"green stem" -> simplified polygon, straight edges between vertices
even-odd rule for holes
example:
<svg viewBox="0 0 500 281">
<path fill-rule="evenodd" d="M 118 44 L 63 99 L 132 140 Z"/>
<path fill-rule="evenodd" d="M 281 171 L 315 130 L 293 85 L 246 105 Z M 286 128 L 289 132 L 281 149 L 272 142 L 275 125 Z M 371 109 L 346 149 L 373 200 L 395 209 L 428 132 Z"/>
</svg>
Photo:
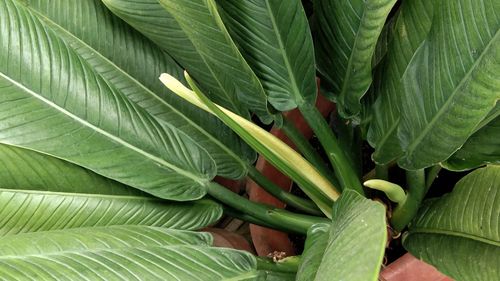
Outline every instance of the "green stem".
<svg viewBox="0 0 500 281">
<path fill-rule="evenodd" d="M 262 257 L 256 257 L 258 270 L 267 270 L 275 272 L 293 273 L 297 272 L 300 262 L 300 256 L 291 256 L 286 258 L 285 258 L 276 262 L 270 258 Z"/>
<path fill-rule="evenodd" d="M 330 171 L 318 153 L 311 145 L 301 132 L 298 130 L 294 124 L 284 117 L 283 120 L 282 125 L 280 128 L 293 143 L 294 143 L 298 150 L 310 163 L 314 165 L 317 170 L 335 186 L 339 186 L 338 180 L 335 177 L 332 171 Z"/>
<path fill-rule="evenodd" d="M 207 185 L 208 194 L 221 202 L 238 211 L 247 214 L 251 217 L 256 220 L 255 224 L 261 224 L 265 226 L 272 226 L 273 228 L 284 229 L 289 232 L 293 232 L 301 234 L 306 234 L 309 227 L 313 224 L 328 221 L 327 219 L 319 217 L 297 214 L 280 209 L 274 208 L 248 200 L 240 196 L 217 183 L 212 182 Z"/>
<path fill-rule="evenodd" d="M 317 215 L 321 215 L 323 214 L 318 208 L 314 202 L 305 199 L 285 191 L 271 181 L 258 171 L 253 165 L 248 168 L 248 176 L 253 180 L 261 187 L 275 197 L 288 205 L 293 207 L 299 210 L 304 211 L 310 214 Z"/>
<path fill-rule="evenodd" d="M 408 188 L 407 193 L 406 199 L 403 203 L 398 205 L 395 209 L 392 215 L 391 219 L 391 223 L 394 229 L 398 231 L 402 231 L 406 226 L 413 218 L 416 214 L 421 203 L 425 195 L 427 190 L 426 186 L 425 171 L 424 169 L 413 171 L 406 171 L 407 187 Z"/>
<path fill-rule="evenodd" d="M 304 118 L 317 136 L 329 159 L 334 169 L 336 176 L 340 182 L 340 186 L 344 189 L 349 188 L 355 190 L 360 194 L 364 194 L 364 191 L 357 175 L 348 158 L 344 153 L 339 145 L 336 137 L 326 121 L 315 106 L 306 103 L 298 107 Z"/>
<path fill-rule="evenodd" d="M 426 189 L 428 190 L 434 181 L 437 177 L 442 167 L 439 165 L 435 165 L 430 168 L 427 173 L 426 184 Z"/>
</svg>

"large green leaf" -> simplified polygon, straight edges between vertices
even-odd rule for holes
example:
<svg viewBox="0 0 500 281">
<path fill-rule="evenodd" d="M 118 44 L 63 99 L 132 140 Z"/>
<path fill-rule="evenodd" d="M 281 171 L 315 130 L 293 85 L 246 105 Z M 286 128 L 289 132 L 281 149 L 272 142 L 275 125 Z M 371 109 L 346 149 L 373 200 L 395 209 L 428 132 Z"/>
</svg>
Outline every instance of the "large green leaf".
<svg viewBox="0 0 500 281">
<path fill-rule="evenodd" d="M 403 77 L 404 91 L 401 109 L 403 113 L 398 134 L 405 154 L 399 161 L 400 166 L 409 169 L 417 169 L 430 166 L 445 160 L 463 145 L 479 124 L 493 108 L 500 97 L 500 28 L 500 1 L 492 0 L 442 0 L 434 3 L 435 11 L 432 27 L 427 38 L 414 56 Z"/>
<path fill-rule="evenodd" d="M 50 24 L 42 21 L 31 11 L 15 0 L 0 1 L 0 91 L 0 142 L 43 152 L 78 164 L 108 177 L 166 199 L 181 200 L 193 200 L 206 195 L 206 185 L 216 173 L 215 165 L 209 154 L 178 129 L 160 123 L 143 109 L 132 102 L 107 79 L 94 70 L 88 62 L 64 40 L 64 35 L 54 31 Z"/>
<path fill-rule="evenodd" d="M 54 232 L 46 232 L 9 236 L 1 244 L 10 243 L 1 248 L 0 266 L 1 280 L 36 280 L 239 280 L 265 278 L 258 270 L 255 258 L 250 253 L 228 249 L 208 247 L 212 240 L 209 234 L 175 231 L 158 228 L 134 227 L 107 227 Z"/>
<path fill-rule="evenodd" d="M 211 235 L 207 233 L 170 229 L 159 227 L 127 225 L 125 226 L 114 226 L 79 228 L 17 234 L 3 237 L 0 241 L 0 256 L 45 255 L 52 253 L 71 251 L 77 251 L 139 247 L 179 245 L 203 245 L 207 246 L 212 245 L 213 239 Z"/>
<path fill-rule="evenodd" d="M 497 117 L 482 127 L 469 138 L 466 143 L 445 162 L 444 165 L 447 169 L 458 170 L 464 170 L 474 168 L 486 164 L 492 164 L 490 163 L 499 164 L 500 162 L 500 117 Z"/>
<path fill-rule="evenodd" d="M 328 244 L 329 238 L 330 224 L 315 224 L 308 229 L 307 237 L 305 242 L 303 254 L 302 254 L 299 268 L 297 272 L 296 281 L 307 281 L 311 280 L 311 277 L 316 276 L 317 271 L 321 263 L 323 258 L 324 252 Z"/>
<path fill-rule="evenodd" d="M 217 167 L 217 173 L 222 176 L 232 178 L 240 178 L 246 174 L 246 162 L 240 158 L 253 160 L 254 156 L 250 149 L 246 146 L 223 124 L 208 114 L 201 112 L 166 89 L 158 79 L 159 75 L 165 71 L 183 80 L 182 70 L 173 59 L 150 41 L 111 13 L 99 0 L 70 1 L 58 0 L 49 2 L 41 0 L 28 0 L 29 7 L 40 13 L 40 17 L 48 24 L 81 56 L 102 76 L 112 82 L 118 90 L 122 92 L 132 101 L 144 108 L 161 121 L 169 124 L 184 132 L 200 145 L 207 150 L 216 163 Z M 88 14 L 94 15 L 89 18 Z"/>
<path fill-rule="evenodd" d="M 242 54 L 259 78 L 268 96 L 269 102 L 277 109 L 281 111 L 290 110 L 304 103 L 314 104 L 316 95 L 315 69 L 313 43 L 307 19 L 300 0 L 279 1 L 259 0 L 242 1 L 238 0 L 221 0 L 217 3 L 222 7 L 221 13 L 231 35 L 242 51 Z"/>
<path fill-rule="evenodd" d="M 386 56 L 375 70 L 373 88 L 373 94 L 377 96 L 371 112 L 372 118 L 369 127 L 368 136 L 368 140 L 375 149 L 373 154 L 373 158 L 376 162 L 384 164 L 389 162 L 402 154 L 402 152 L 397 135 L 397 130 L 400 119 L 401 98 L 403 90 L 401 79 L 409 64 L 413 55 L 426 37 L 432 23 L 433 7 L 434 0 L 415 0 L 411 1 L 404 1 L 393 21 L 393 26 L 388 32 L 390 37 Z"/>
<path fill-rule="evenodd" d="M 441 271 L 457 280 L 497 280 L 500 273 L 500 167 L 495 165 L 473 171 L 457 183 L 452 193 L 446 195 L 441 198 L 427 201 L 421 208 L 414 221 L 410 224 L 409 233 L 403 240 L 406 248 L 414 255 L 437 267 Z"/>
<path fill-rule="evenodd" d="M 365 198 L 352 190 L 345 190 L 339 200 L 334 203 L 332 221 L 328 234 L 324 234 L 324 226 L 315 226 L 308 232 L 310 236 L 306 244 L 307 248 L 303 254 L 304 258 L 299 268 L 297 280 L 377 280 L 384 254 L 387 236 L 385 209 L 382 204 Z"/>
<path fill-rule="evenodd" d="M 78 166 L 53 157 L 24 149 L 6 145 L 0 143 L 0 188 L 17 189 L 31 189 L 35 190 L 73 193 L 74 192 L 98 194 L 121 195 L 139 195 L 142 193 L 137 190 L 96 174 Z"/>
<path fill-rule="evenodd" d="M 0 236 L 19 233 L 82 227 L 118 225 L 142 225 L 159 226 L 180 229 L 197 229 L 211 224 L 218 220 L 222 214 L 221 206 L 214 202 L 206 199 L 199 200 L 192 202 L 170 202 L 147 197 L 119 195 L 111 195 L 80 193 L 47 192 L 35 190 L 22 190 L 0 189 Z"/>
<path fill-rule="evenodd" d="M 269 113 L 267 106 L 267 98 L 260 82 L 237 48 L 230 36 L 219 14 L 214 0 L 159 0 L 159 2 L 175 19 L 188 38 L 190 39 L 197 52 L 205 63 L 216 80 L 228 91 L 236 94 L 238 100 L 260 116 L 264 117 L 268 117 Z"/>
<path fill-rule="evenodd" d="M 114 13 L 154 42 L 160 47 L 165 50 L 197 79 L 213 100 L 220 104 L 245 117 L 249 117 L 248 109 L 243 104 L 239 103 L 236 95 L 228 89 L 224 88 L 222 83 L 219 82 L 203 60 L 191 41 L 170 13 L 163 9 L 157 0 L 102 0 L 103 3 Z"/>
<path fill-rule="evenodd" d="M 342 114 L 349 117 L 358 114 L 361 108 L 360 99 L 367 91 L 372 81 L 372 60 L 379 36 L 389 13 L 396 0 L 314 0 L 314 7 L 316 23 L 316 49 L 318 68 L 321 73 L 333 87 L 339 109 Z"/>
</svg>

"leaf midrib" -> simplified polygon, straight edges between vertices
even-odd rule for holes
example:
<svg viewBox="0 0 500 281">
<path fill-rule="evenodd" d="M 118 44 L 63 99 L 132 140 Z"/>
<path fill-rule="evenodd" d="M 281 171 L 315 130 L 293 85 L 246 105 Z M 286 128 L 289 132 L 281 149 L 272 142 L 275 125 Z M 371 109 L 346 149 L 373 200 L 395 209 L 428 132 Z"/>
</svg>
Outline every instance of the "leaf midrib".
<svg viewBox="0 0 500 281">
<path fill-rule="evenodd" d="M 295 98 L 295 102 L 299 107 L 303 105 L 305 101 L 302 97 L 299 89 L 297 83 L 297 78 L 293 75 L 293 71 L 288 58 L 286 50 L 283 43 L 283 39 L 280 33 L 279 33 L 277 24 L 271 6 L 270 8 L 269 0 L 265 1 L 266 8 L 270 16 L 271 23 L 273 27 L 273 30 L 277 39 L 281 55 L 284 62 L 287 70 L 288 76 L 290 80 L 292 88 L 292 92 Z"/>
<path fill-rule="evenodd" d="M 57 105 L 51 101 L 40 95 L 16 81 L 12 79 L 4 73 L 0 71 L 0 77 L 2 77 L 23 91 L 34 97 L 54 109 L 60 112 L 66 116 L 83 125 L 84 127 L 89 128 L 105 137 L 110 139 L 142 155 L 151 160 L 164 166 L 165 167 L 174 171 L 181 175 L 191 179 L 203 186 L 209 181 L 205 178 L 201 178 L 194 174 L 178 167 L 162 159 L 134 146 L 120 138 L 102 129 L 75 115 L 63 108 Z"/>
<path fill-rule="evenodd" d="M 137 86 L 147 92 L 150 96 L 154 98 L 172 111 L 178 116 L 182 118 L 193 127 L 197 129 L 201 133 L 225 152 L 233 158 L 245 169 L 248 169 L 246 163 L 231 150 L 217 139 L 207 132 L 200 127 L 200 126 L 157 95 L 152 91 L 141 83 L 136 79 L 119 67 L 113 62 L 111 61 L 94 48 L 86 43 L 69 31 L 50 19 L 49 17 L 41 13 L 37 10 L 28 7 L 32 12 L 36 14 L 46 22 L 47 24 L 55 26 L 57 29 L 89 49 L 95 51 L 94 55 L 99 57 L 113 67 L 117 71 L 129 79 Z M 161 118 L 157 118 L 160 122 L 164 122 L 168 124 L 169 123 Z M 102 77 L 102 73 L 97 73 L 98 75 Z"/>
<path fill-rule="evenodd" d="M 496 241 L 491 239 L 479 236 L 472 234 L 459 231 L 455 231 L 443 229 L 420 228 L 415 228 L 417 229 L 411 229 L 410 232 L 409 236 L 417 234 L 421 234 L 440 235 L 456 237 L 464 238 L 494 246 L 499 247 L 500 247 L 500 241 Z"/>
<path fill-rule="evenodd" d="M 486 53 L 490 53 L 490 47 L 493 46 L 493 42 L 497 41 L 500 30 L 497 31 L 490 41 L 486 46 L 483 51 L 461 80 L 455 87 L 453 91 L 449 97 L 444 104 L 434 116 L 430 122 L 426 125 L 418 136 L 409 146 L 408 144 L 406 155 L 410 155 L 421 142 L 424 137 L 426 137 L 433 128 L 435 123 L 439 121 L 438 120 L 446 111 L 450 106 L 453 101 L 455 96 L 460 88 L 466 83 L 472 75 L 476 69 L 478 65 L 483 59 Z"/>
</svg>

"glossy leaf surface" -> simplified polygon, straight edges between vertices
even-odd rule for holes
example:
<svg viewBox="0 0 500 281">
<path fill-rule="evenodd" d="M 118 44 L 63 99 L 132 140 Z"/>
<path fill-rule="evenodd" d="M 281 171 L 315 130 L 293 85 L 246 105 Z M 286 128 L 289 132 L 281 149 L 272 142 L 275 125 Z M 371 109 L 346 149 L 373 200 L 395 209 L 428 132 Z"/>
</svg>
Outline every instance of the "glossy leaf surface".
<svg viewBox="0 0 500 281">
<path fill-rule="evenodd" d="M 129 99 L 166 124 L 172 125 L 185 133 L 207 151 L 216 163 L 218 175 L 231 178 L 240 178 L 246 174 L 246 160 L 255 158 L 252 152 L 234 133 L 215 118 L 198 110 L 177 97 L 166 89 L 157 78 L 165 71 L 183 80 L 182 68 L 169 56 L 153 43 L 111 13 L 100 0 L 67 1 L 61 0 L 53 1 L 29 0 L 29 7 L 38 12 L 40 17 L 46 22 L 81 56 L 101 75 L 108 80 Z M 90 18 L 89 14 L 95 15 Z"/>
<path fill-rule="evenodd" d="M 242 1 L 238 0 L 223 0 L 216 2 L 220 5 L 224 21 L 232 37 L 240 48 L 244 57 L 261 81 L 270 102 L 275 108 L 281 111 L 290 110 L 306 102 L 314 104 L 316 96 L 315 65 L 313 43 L 307 19 L 300 0 L 281 1 L 259 0 Z"/>
<path fill-rule="evenodd" d="M 143 109 L 132 102 L 107 79 L 99 73 L 64 39 L 65 35 L 58 32 L 19 2 L 10 0 L 0 2 L 0 38 L 2 42 L 0 54 L 0 121 L 0 142 L 31 149 L 76 163 L 100 174 L 166 199 L 189 200 L 200 198 L 206 193 L 205 185 L 216 173 L 215 165 L 209 154 L 178 129 L 160 123 Z"/>
<path fill-rule="evenodd" d="M 415 256 L 435 266 L 442 272 L 457 280 L 496 280 L 500 273 L 500 166 L 490 166 L 472 172 L 459 181 L 452 192 L 438 199 L 428 200 L 421 208 L 418 214 L 409 227 L 409 233 L 404 240 L 404 246 Z"/>
<path fill-rule="evenodd" d="M 372 60 L 379 36 L 389 13 L 397 0 L 317 0 L 313 3 L 317 24 L 316 37 L 316 53 L 319 71 L 333 87 L 333 91 L 340 111 L 343 115 L 350 117 L 358 114 L 361 109 L 360 100 L 367 91 L 372 81 Z"/>
<path fill-rule="evenodd" d="M 500 97 L 500 16 L 500 2 L 495 0 L 441 0 L 434 4 L 435 13 L 432 26 L 427 38 L 412 59 L 403 77 L 405 93 L 402 102 L 402 119 L 399 134 L 404 153 L 398 164 L 407 169 L 417 169 L 431 166 L 445 160 L 463 145 L 479 124 L 495 106 L 496 102 Z"/>
</svg>

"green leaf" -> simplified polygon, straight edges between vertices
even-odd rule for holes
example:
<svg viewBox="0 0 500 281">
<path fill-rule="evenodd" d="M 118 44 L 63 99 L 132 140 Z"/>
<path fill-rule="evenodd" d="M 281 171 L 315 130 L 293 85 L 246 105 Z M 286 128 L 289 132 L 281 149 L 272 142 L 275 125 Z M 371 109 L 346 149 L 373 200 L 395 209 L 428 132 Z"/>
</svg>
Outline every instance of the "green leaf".
<svg viewBox="0 0 500 281">
<path fill-rule="evenodd" d="M 242 54 L 259 78 L 268 96 L 269 102 L 277 109 L 281 111 L 291 110 L 304 103 L 314 104 L 316 97 L 316 91 L 314 52 L 312 39 L 307 18 L 300 0 L 279 1 L 259 0 L 244 1 L 236 0 L 225 0 L 217 2 L 221 7 L 221 13 L 231 35 L 241 50 Z"/>
<path fill-rule="evenodd" d="M 487 164 L 500 164 L 500 117 L 497 117 L 473 134 L 461 148 L 456 152 L 445 162 L 443 164 L 447 169 L 456 170 L 465 170 L 475 168 Z"/>
<path fill-rule="evenodd" d="M 169 56 L 153 43 L 115 16 L 98 0 L 67 1 L 59 0 L 49 2 L 41 0 L 28 0 L 29 8 L 37 11 L 42 19 L 48 24 L 81 56 L 102 76 L 113 83 L 118 90 L 122 92 L 132 101 L 145 109 L 161 122 L 172 125 L 185 133 L 207 151 L 216 163 L 218 175 L 235 179 L 243 177 L 247 171 L 247 162 L 252 161 L 255 157 L 254 153 L 228 128 L 215 118 L 205 113 L 201 112 L 166 89 L 157 78 L 165 71 L 183 80 L 182 68 Z M 90 18 L 88 14 L 95 15 Z"/>
<path fill-rule="evenodd" d="M 143 195 L 137 190 L 96 174 L 78 166 L 53 157 L 24 149 L 6 145 L 0 143 L 0 188 L 15 189 L 22 189 L 73 193 L 74 192 L 115 195 Z"/>
<path fill-rule="evenodd" d="M 211 235 L 207 233 L 177 230 L 158 227 L 127 225 L 125 226 L 114 226 L 79 228 L 27 233 L 5 236 L 0 241 L 0 256 L 8 256 L 45 255 L 59 252 L 110 249 L 118 249 L 122 248 L 179 245 L 203 245 L 207 246 L 212 245 L 213 239 Z"/>
<path fill-rule="evenodd" d="M 180 229 L 198 229 L 211 224 L 218 220 L 222 214 L 222 207 L 215 202 L 205 199 L 185 203 L 177 202 L 170 202 L 147 197 L 119 195 L 109 195 L 82 193 L 47 192 L 34 190 L 20 190 L 0 189 L 0 236 L 20 233 L 71 228 L 82 227 L 120 225 L 142 225 L 159 226 Z"/>
<path fill-rule="evenodd" d="M 72 162 L 108 177 L 165 199 L 190 200 L 201 198 L 206 192 L 206 185 L 216 174 L 215 164 L 208 153 L 178 129 L 160 123 L 143 109 L 130 101 L 112 82 L 101 75 L 64 39 L 65 35 L 58 32 L 31 11 L 16 1 L 7 0 L 0 3 L 0 36 L 1 42 L 0 51 L 0 142 L 39 151 Z"/>
<path fill-rule="evenodd" d="M 382 204 L 365 198 L 352 190 L 345 190 L 339 200 L 334 203 L 333 210 L 332 223 L 326 236 L 324 226 L 315 226 L 310 229 L 305 251 L 303 254 L 304 258 L 299 268 L 297 280 L 377 280 L 384 254 L 387 236 L 385 209 Z"/>
<path fill-rule="evenodd" d="M 303 253 L 301 257 L 301 261 L 297 273 L 296 281 L 307 281 L 311 280 L 311 277 L 316 276 L 318 268 L 321 264 L 325 250 L 328 244 L 329 238 L 330 224 L 315 224 L 309 228 L 306 239 Z"/>
<path fill-rule="evenodd" d="M 261 274 L 257 271 L 255 258 L 249 253 L 230 249 L 214 248 L 196 245 L 171 245 L 164 246 L 130 247 L 126 248 L 70 251 L 33 255 L 17 255 L 0 257 L 0 270 L 4 279 L 8 280 L 251 280 L 263 280 Z"/>
<path fill-rule="evenodd" d="M 317 21 L 316 50 L 318 69 L 332 86 L 340 112 L 348 118 L 358 114 L 361 109 L 360 100 L 367 91 L 372 81 L 372 61 L 379 36 L 384 26 L 386 19 L 396 0 L 314 0 L 315 17 Z"/>
<path fill-rule="evenodd" d="M 114 13 L 145 35 L 166 51 L 186 69 L 190 72 L 204 90 L 214 101 L 228 108 L 239 115 L 249 118 L 248 108 L 267 112 L 267 107 L 264 99 L 262 86 L 254 92 L 243 92 L 249 88 L 259 86 L 254 82 L 258 79 L 253 75 L 237 50 L 219 19 L 212 18 L 208 14 L 204 18 L 213 21 L 209 24 L 216 24 L 216 29 L 211 31 L 218 34 L 224 49 L 229 50 L 229 54 L 224 52 L 223 57 L 232 56 L 225 61 L 239 68 L 227 70 L 224 65 L 216 65 L 222 57 L 207 57 L 208 53 L 203 53 L 205 42 L 193 42 L 191 36 L 170 12 L 164 9 L 157 0 L 103 0 L 107 7 Z M 239 71 L 241 79 L 233 79 L 234 71 Z M 244 81 L 245 77 L 250 79 L 251 83 Z M 208 12 L 205 5 L 201 10 Z M 210 37 L 210 41 L 216 42 Z M 223 72 L 216 72 L 221 70 L 222 67 Z M 202 41 L 201 38 L 194 38 Z"/>
<path fill-rule="evenodd" d="M 190 39 L 197 52 L 217 81 L 225 89 L 230 92 L 235 93 L 238 100 L 261 117 L 269 117 L 269 112 L 267 106 L 267 98 L 260 82 L 237 48 L 230 36 L 219 14 L 214 0 L 159 0 L 159 2 L 175 19 L 188 38 Z"/>
<path fill-rule="evenodd" d="M 452 192 L 438 199 L 428 200 L 421 208 L 418 215 L 410 225 L 408 234 L 403 241 L 406 248 L 415 256 L 437 267 L 439 270 L 457 280 L 496 280 L 500 274 L 500 166 L 490 166 L 485 168 L 475 170 L 459 181 Z"/>
<path fill-rule="evenodd" d="M 401 79 L 409 64 L 413 55 L 421 44 L 425 39 L 431 26 L 433 12 L 434 0 L 415 0 L 411 1 L 403 1 L 397 14 L 392 22 L 394 26 L 391 29 L 389 36 L 391 37 L 386 56 L 375 70 L 373 88 L 373 94 L 377 96 L 371 111 L 372 119 L 369 126 L 368 136 L 368 140 L 375 149 L 372 157 L 377 163 L 385 164 L 393 160 L 403 153 L 401 148 L 397 134 L 397 130 L 400 119 L 401 101 L 401 96 L 404 89 L 402 84 Z"/>
<path fill-rule="evenodd" d="M 404 91 L 401 110 L 405 113 L 402 117 L 398 134 L 405 154 L 399 161 L 399 165 L 407 169 L 417 169 L 431 166 L 445 160 L 463 145 L 479 124 L 494 107 L 500 96 L 500 27 L 500 17 L 496 11 L 500 10 L 500 2 L 488 0 L 443 0 L 435 3 L 435 13 L 432 26 L 428 36 L 414 56 L 403 77 Z"/>
</svg>

